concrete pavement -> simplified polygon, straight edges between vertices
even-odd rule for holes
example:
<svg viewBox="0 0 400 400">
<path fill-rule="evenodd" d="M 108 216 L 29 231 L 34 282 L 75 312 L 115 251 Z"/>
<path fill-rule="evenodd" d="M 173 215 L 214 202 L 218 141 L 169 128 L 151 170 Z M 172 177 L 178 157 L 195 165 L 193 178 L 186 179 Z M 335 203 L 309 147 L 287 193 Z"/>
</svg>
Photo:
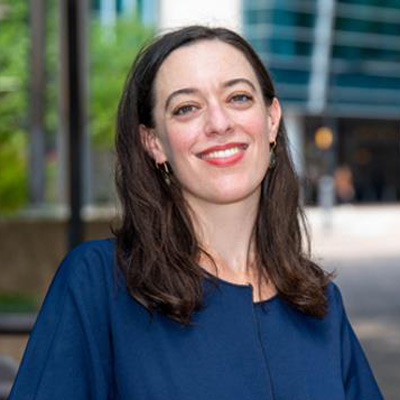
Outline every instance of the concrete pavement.
<svg viewBox="0 0 400 400">
<path fill-rule="evenodd" d="M 313 243 L 314 258 L 327 270 L 336 270 L 338 276 L 336 281 L 341 289 L 348 315 L 366 353 L 386 400 L 400 400 L 400 226 L 400 204 L 384 206 L 342 206 L 334 208 L 329 215 L 317 208 L 308 208 L 307 212 Z"/>
</svg>

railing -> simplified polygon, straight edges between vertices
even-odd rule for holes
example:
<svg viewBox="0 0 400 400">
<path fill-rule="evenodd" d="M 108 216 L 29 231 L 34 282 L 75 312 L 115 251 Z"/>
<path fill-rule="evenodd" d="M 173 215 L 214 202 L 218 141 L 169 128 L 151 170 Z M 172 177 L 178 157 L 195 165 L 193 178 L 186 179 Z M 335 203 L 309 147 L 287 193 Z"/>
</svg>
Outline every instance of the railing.
<svg viewBox="0 0 400 400">
<path fill-rule="evenodd" d="M 6 334 L 15 335 L 25 335 L 29 334 L 32 329 L 37 316 L 37 313 L 0 313 L 0 334 L 2 335 Z"/>
</svg>

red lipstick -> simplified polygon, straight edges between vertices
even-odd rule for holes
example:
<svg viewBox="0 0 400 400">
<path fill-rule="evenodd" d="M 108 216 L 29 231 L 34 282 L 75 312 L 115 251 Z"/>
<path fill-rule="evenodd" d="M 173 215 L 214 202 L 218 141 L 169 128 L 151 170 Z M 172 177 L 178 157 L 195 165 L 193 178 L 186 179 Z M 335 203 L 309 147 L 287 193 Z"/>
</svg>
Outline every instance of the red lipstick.
<svg viewBox="0 0 400 400">
<path fill-rule="evenodd" d="M 248 146 L 247 144 L 243 143 L 226 143 L 228 144 L 212 146 L 208 148 L 204 151 L 198 154 L 198 157 L 203 160 L 210 164 L 223 167 L 226 166 L 230 166 L 236 163 L 242 159 Z"/>
</svg>

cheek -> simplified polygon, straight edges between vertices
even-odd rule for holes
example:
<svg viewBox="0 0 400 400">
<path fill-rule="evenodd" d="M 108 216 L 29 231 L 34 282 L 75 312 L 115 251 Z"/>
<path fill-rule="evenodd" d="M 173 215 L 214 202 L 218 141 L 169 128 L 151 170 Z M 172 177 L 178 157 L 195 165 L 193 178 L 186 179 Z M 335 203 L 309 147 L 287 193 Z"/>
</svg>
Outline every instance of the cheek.
<svg viewBox="0 0 400 400">
<path fill-rule="evenodd" d="M 242 128 L 244 130 L 253 137 L 253 139 L 259 142 L 268 142 L 269 135 L 268 128 L 268 118 L 262 115 L 247 114 L 249 115 L 245 115 L 238 121 Z"/>
<path fill-rule="evenodd" d="M 193 146 L 195 141 L 195 135 L 191 129 L 179 127 L 180 128 L 176 128 L 170 129 L 166 132 L 166 137 L 165 141 L 164 146 L 166 150 L 168 158 L 173 162 L 178 159 L 182 156 L 186 156 Z"/>
</svg>

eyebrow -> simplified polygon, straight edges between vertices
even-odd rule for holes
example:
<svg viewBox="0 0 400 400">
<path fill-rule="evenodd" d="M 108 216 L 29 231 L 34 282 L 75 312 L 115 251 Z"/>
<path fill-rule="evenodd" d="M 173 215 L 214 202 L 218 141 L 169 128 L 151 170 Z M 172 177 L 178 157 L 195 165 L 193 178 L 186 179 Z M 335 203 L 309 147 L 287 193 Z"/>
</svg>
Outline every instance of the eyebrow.
<svg viewBox="0 0 400 400">
<path fill-rule="evenodd" d="M 192 88 L 184 88 L 175 91 L 170 94 L 167 99 L 165 105 L 165 110 L 167 109 L 172 99 L 177 96 L 183 94 L 189 94 L 198 93 L 199 91 L 198 89 Z"/>
<path fill-rule="evenodd" d="M 179 89 L 171 93 L 167 98 L 165 104 L 165 110 L 167 109 L 173 98 L 179 95 L 186 94 L 194 94 L 199 92 L 199 90 L 195 88 L 192 88 L 188 87 L 190 88 L 185 88 Z M 228 81 L 223 84 L 223 88 L 227 88 L 231 87 L 240 83 L 244 83 L 251 87 L 251 89 L 255 92 L 256 92 L 256 88 L 254 84 L 249 80 L 245 78 L 237 78 Z"/>
<path fill-rule="evenodd" d="M 240 83 L 244 83 L 251 87 L 254 92 L 256 92 L 256 88 L 254 84 L 249 80 L 245 78 L 236 78 L 238 79 L 233 79 L 228 81 L 224 83 L 223 87 L 226 88 L 231 87 L 235 85 Z"/>
</svg>

